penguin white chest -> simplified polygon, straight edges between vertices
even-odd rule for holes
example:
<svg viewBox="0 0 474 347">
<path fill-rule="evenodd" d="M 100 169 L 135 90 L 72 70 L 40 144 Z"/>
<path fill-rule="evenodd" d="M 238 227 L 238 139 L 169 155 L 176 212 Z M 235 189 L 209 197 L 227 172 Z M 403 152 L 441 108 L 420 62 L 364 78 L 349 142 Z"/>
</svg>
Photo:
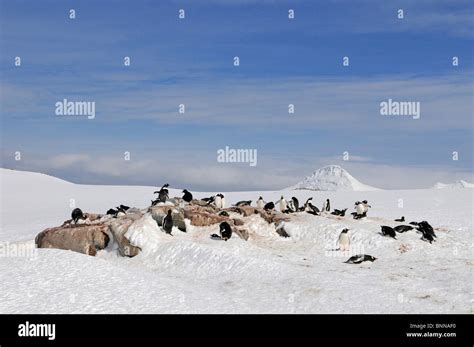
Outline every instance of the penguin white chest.
<svg viewBox="0 0 474 347">
<path fill-rule="evenodd" d="M 350 240 L 348 234 L 346 233 L 341 233 L 339 237 L 338 243 L 339 241 L 339 246 L 341 249 L 342 250 L 347 250 L 350 244 Z"/>
<path fill-rule="evenodd" d="M 221 197 L 217 196 L 215 198 L 215 204 L 217 208 L 223 208 L 221 207 L 222 205 L 222 201 Z"/>
<path fill-rule="evenodd" d="M 281 199 L 280 201 L 279 208 L 280 206 L 280 211 L 283 212 L 287 209 L 287 203 L 285 199 Z"/>
<path fill-rule="evenodd" d="M 221 207 L 219 208 L 223 208 L 221 209 L 225 208 L 225 198 L 221 198 Z"/>
<path fill-rule="evenodd" d="M 364 214 L 365 210 L 365 208 L 363 204 L 358 204 L 356 208 L 356 211 L 358 215 L 360 215 Z"/>
<path fill-rule="evenodd" d="M 260 199 L 260 200 L 257 201 L 257 208 L 263 208 L 264 206 L 264 201 Z"/>
</svg>

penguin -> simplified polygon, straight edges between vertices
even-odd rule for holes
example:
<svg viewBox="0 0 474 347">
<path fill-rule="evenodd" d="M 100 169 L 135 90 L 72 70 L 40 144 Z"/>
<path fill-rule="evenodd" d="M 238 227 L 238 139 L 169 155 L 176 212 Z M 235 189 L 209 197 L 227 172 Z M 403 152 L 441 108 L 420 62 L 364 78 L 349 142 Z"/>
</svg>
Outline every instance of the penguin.
<svg viewBox="0 0 474 347">
<path fill-rule="evenodd" d="M 248 200 L 246 201 L 240 201 L 235 204 L 235 206 L 240 207 L 246 206 L 250 206 L 252 201 L 253 200 Z"/>
<path fill-rule="evenodd" d="M 185 201 L 189 203 L 190 202 L 193 200 L 193 196 L 192 195 L 188 190 L 184 189 L 182 192 L 184 193 L 183 197 L 181 198 Z"/>
<path fill-rule="evenodd" d="M 324 212 L 330 212 L 330 201 L 329 199 L 325 199 L 327 200 L 323 203 L 322 210 Z"/>
<path fill-rule="evenodd" d="M 342 251 L 348 251 L 349 249 L 350 243 L 350 239 L 348 233 L 349 229 L 346 228 L 342 230 L 339 236 L 338 242 L 339 244 L 339 249 Z"/>
<path fill-rule="evenodd" d="M 340 210 L 336 209 L 332 212 L 330 213 L 333 215 L 340 216 L 344 217 L 347 210 L 347 207 L 346 209 Z"/>
<path fill-rule="evenodd" d="M 173 226 L 172 210 L 170 209 L 169 209 L 166 216 L 163 219 L 162 223 L 162 227 L 163 229 L 166 233 L 171 235 Z"/>
<path fill-rule="evenodd" d="M 374 262 L 377 258 L 374 257 L 370 255 L 360 254 L 356 255 L 355 255 L 349 258 L 345 263 L 352 264 L 359 264 L 363 262 L 368 261 Z"/>
<path fill-rule="evenodd" d="M 319 215 L 320 212 L 318 208 L 311 203 L 311 201 L 307 201 L 306 206 L 306 212 L 315 215 Z"/>
<path fill-rule="evenodd" d="M 413 225 L 417 226 L 418 224 L 418 222 L 413 221 L 408 224 Z"/>
<path fill-rule="evenodd" d="M 368 205 L 368 201 L 367 200 L 363 200 L 362 203 L 364 210 L 364 215 L 366 215 L 368 211 L 369 207 L 370 209 L 371 207 L 372 206 Z"/>
<path fill-rule="evenodd" d="M 397 226 L 393 228 L 396 232 L 401 233 L 403 233 L 410 230 L 415 229 L 411 226 L 405 225 L 401 225 Z"/>
<path fill-rule="evenodd" d="M 265 209 L 263 210 L 269 211 L 273 210 L 275 207 L 274 203 L 272 202 L 268 202 L 270 203 L 265 204 L 263 208 Z"/>
<path fill-rule="evenodd" d="M 212 234 L 210 237 L 211 239 L 216 240 L 222 240 L 221 236 L 220 236 L 216 234 Z"/>
<path fill-rule="evenodd" d="M 210 197 L 203 198 L 200 200 L 208 203 L 212 203 L 214 200 L 214 196 Z"/>
<path fill-rule="evenodd" d="M 167 183 L 163 185 L 159 191 L 155 191 L 154 194 L 158 194 L 158 198 L 154 201 L 156 201 L 155 204 L 159 202 L 166 202 L 166 201 L 169 197 L 169 193 L 168 189 L 165 189 L 170 185 Z"/>
<path fill-rule="evenodd" d="M 295 210 L 295 212 L 298 211 L 299 207 L 299 202 L 297 198 L 296 197 L 292 197 L 291 200 L 293 203 Z"/>
<path fill-rule="evenodd" d="M 420 238 L 424 241 L 427 241 L 431 243 L 434 242 L 437 237 L 432 226 L 426 221 L 421 221 L 423 222 L 418 223 L 417 227 L 418 229 L 422 234 L 422 238 Z"/>
<path fill-rule="evenodd" d="M 365 217 L 365 208 L 364 204 L 358 201 L 355 204 L 356 213 L 354 217 L 355 219 L 359 219 Z"/>
<path fill-rule="evenodd" d="M 116 216 L 118 211 L 114 209 L 110 208 L 112 209 L 109 209 L 106 213 L 107 215 L 111 215 L 115 217 Z"/>
<path fill-rule="evenodd" d="M 77 224 L 79 220 L 85 220 L 86 218 L 86 216 L 85 216 L 80 208 L 76 208 L 72 211 L 71 215 L 72 219 L 73 220 L 75 224 Z"/>
<path fill-rule="evenodd" d="M 297 211 L 294 205 L 293 200 L 290 199 L 288 202 L 288 205 L 286 211 L 283 212 L 287 213 L 292 213 Z"/>
<path fill-rule="evenodd" d="M 230 225 L 226 222 L 222 222 L 219 226 L 220 235 L 223 240 L 226 241 L 231 238 L 232 234 L 232 229 Z"/>
<path fill-rule="evenodd" d="M 124 211 L 126 211 L 130 209 L 130 207 L 125 205 L 120 204 L 122 205 L 118 206 Z"/>
<path fill-rule="evenodd" d="M 222 216 L 229 217 L 229 215 L 227 211 L 222 211 L 217 215 Z"/>
<path fill-rule="evenodd" d="M 115 216 L 118 217 L 120 217 L 126 215 L 126 211 L 122 208 L 119 206 L 120 207 L 116 207 L 117 212 Z"/>
<path fill-rule="evenodd" d="M 285 212 L 287 209 L 287 201 L 285 200 L 283 194 L 278 202 L 279 204 L 280 213 L 281 212 Z"/>
<path fill-rule="evenodd" d="M 214 204 L 215 202 L 216 207 L 220 209 L 225 208 L 225 200 L 224 195 L 219 193 L 219 194 L 216 195 L 214 199 Z"/>
<path fill-rule="evenodd" d="M 393 221 L 400 222 L 405 222 L 405 217 L 404 216 L 400 217 L 402 218 L 396 219 Z"/>
<path fill-rule="evenodd" d="M 265 203 L 262 197 L 260 196 L 256 203 L 257 208 L 263 209 L 265 205 Z"/>
<path fill-rule="evenodd" d="M 384 236 L 388 236 L 393 238 L 396 239 L 396 233 L 394 229 L 388 226 L 381 226 L 382 235 Z"/>
</svg>

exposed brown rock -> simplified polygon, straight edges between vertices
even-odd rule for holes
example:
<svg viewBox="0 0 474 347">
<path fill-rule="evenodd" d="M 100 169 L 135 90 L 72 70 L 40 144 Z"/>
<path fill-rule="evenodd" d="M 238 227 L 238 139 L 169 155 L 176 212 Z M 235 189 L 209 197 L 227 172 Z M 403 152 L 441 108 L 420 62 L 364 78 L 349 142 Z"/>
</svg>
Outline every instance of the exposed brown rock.
<svg viewBox="0 0 474 347">
<path fill-rule="evenodd" d="M 167 213 L 171 209 L 172 211 L 173 225 L 177 227 L 180 231 L 186 232 L 186 225 L 184 219 L 185 217 L 184 210 L 175 206 L 165 205 L 160 206 L 153 206 L 149 208 L 149 212 L 151 213 L 152 217 L 158 224 L 158 226 L 162 226 L 162 222 Z"/>
<path fill-rule="evenodd" d="M 49 228 L 39 233 L 35 239 L 35 243 L 38 248 L 55 248 L 74 251 L 88 255 L 95 256 L 98 250 L 106 248 L 110 240 L 110 239 L 107 233 L 108 226 L 105 224 L 96 224 L 92 225 L 81 224 L 77 225 L 73 225 Z"/>
</svg>

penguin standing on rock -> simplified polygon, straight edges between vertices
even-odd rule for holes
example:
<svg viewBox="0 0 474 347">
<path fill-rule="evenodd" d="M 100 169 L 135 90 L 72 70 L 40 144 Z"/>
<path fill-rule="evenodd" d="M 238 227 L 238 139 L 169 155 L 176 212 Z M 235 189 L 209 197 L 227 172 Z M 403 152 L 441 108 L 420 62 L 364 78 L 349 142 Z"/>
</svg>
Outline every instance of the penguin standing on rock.
<svg viewBox="0 0 474 347">
<path fill-rule="evenodd" d="M 226 241 L 231 238 L 232 234 L 232 229 L 228 222 L 222 222 L 219 226 L 220 231 L 220 235 L 223 240 Z"/>
<path fill-rule="evenodd" d="M 404 216 L 400 217 L 402 218 L 396 219 L 393 221 L 400 222 L 405 222 L 405 217 Z"/>
<path fill-rule="evenodd" d="M 76 225 L 79 221 L 80 220 L 85 220 L 86 218 L 86 217 L 83 213 L 81 209 L 77 208 L 76 208 L 72 211 L 71 215 L 72 219 Z"/>
<path fill-rule="evenodd" d="M 214 202 L 217 208 L 221 209 L 225 208 L 225 199 L 223 194 L 220 193 L 216 195 L 214 199 Z"/>
<path fill-rule="evenodd" d="M 349 229 L 346 228 L 342 230 L 339 236 L 338 242 L 339 244 L 339 249 L 342 251 L 348 251 L 349 249 L 350 243 L 350 239 L 348 233 Z"/>
<path fill-rule="evenodd" d="M 265 203 L 262 197 L 260 196 L 256 203 L 257 208 L 263 209 L 265 205 Z"/>
<path fill-rule="evenodd" d="M 171 235 L 173 226 L 172 210 L 170 209 L 169 209 L 166 216 L 163 219 L 162 223 L 162 227 L 163 229 L 166 233 Z"/>
<path fill-rule="evenodd" d="M 264 205 L 264 210 L 266 211 L 270 211 L 274 210 L 275 206 L 276 205 L 272 202 L 270 202 Z"/>
<path fill-rule="evenodd" d="M 166 201 L 169 197 L 169 193 L 168 189 L 165 189 L 170 185 L 167 183 L 163 185 L 159 191 L 155 191 L 154 194 L 158 194 L 158 198 L 154 201 L 153 200 L 152 205 L 156 205 L 159 202 L 166 202 Z"/>
<path fill-rule="evenodd" d="M 187 190 L 185 189 L 182 191 L 184 194 L 182 198 L 184 201 L 189 203 L 190 202 L 193 200 L 193 195 Z"/>
<path fill-rule="evenodd" d="M 235 204 L 236 207 L 250 206 L 252 202 L 253 201 L 249 200 L 247 201 L 240 201 Z"/>
</svg>

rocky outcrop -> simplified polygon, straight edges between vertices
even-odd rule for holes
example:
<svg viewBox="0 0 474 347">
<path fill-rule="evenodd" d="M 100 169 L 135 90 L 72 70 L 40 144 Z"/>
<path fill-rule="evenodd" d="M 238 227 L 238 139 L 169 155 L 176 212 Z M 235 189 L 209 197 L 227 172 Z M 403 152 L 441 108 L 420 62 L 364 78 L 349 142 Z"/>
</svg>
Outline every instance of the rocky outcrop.
<svg viewBox="0 0 474 347">
<path fill-rule="evenodd" d="M 139 254 L 141 250 L 140 248 L 133 245 L 130 242 L 125 236 L 128 229 L 133 222 L 141 218 L 143 214 L 135 213 L 133 214 L 128 214 L 125 216 L 116 219 L 111 222 L 109 226 L 109 231 L 113 236 L 113 238 L 118 247 L 119 254 L 122 256 L 133 257 Z"/>
<path fill-rule="evenodd" d="M 210 207 L 205 207 L 194 205 L 190 205 L 184 209 L 184 218 L 188 219 L 191 225 L 196 226 L 208 226 L 230 220 L 229 217 L 223 216 L 219 216 L 216 212 L 214 208 Z"/>
<path fill-rule="evenodd" d="M 108 226 L 105 224 L 96 224 L 92 225 L 80 224 L 78 225 L 68 225 L 59 227 L 49 228 L 39 233 L 35 239 L 35 243 L 38 248 L 55 248 L 73 251 L 93 256 L 95 256 L 98 251 L 106 248 L 110 240 L 110 238 L 107 232 Z"/>
<path fill-rule="evenodd" d="M 156 205 L 158 206 L 153 206 L 149 208 L 149 212 L 151 213 L 152 217 L 157 223 L 161 228 L 163 219 L 167 215 L 168 210 L 172 210 L 173 225 L 183 232 L 186 232 L 186 225 L 184 220 L 185 218 L 185 214 L 183 209 L 170 205 Z"/>
</svg>

